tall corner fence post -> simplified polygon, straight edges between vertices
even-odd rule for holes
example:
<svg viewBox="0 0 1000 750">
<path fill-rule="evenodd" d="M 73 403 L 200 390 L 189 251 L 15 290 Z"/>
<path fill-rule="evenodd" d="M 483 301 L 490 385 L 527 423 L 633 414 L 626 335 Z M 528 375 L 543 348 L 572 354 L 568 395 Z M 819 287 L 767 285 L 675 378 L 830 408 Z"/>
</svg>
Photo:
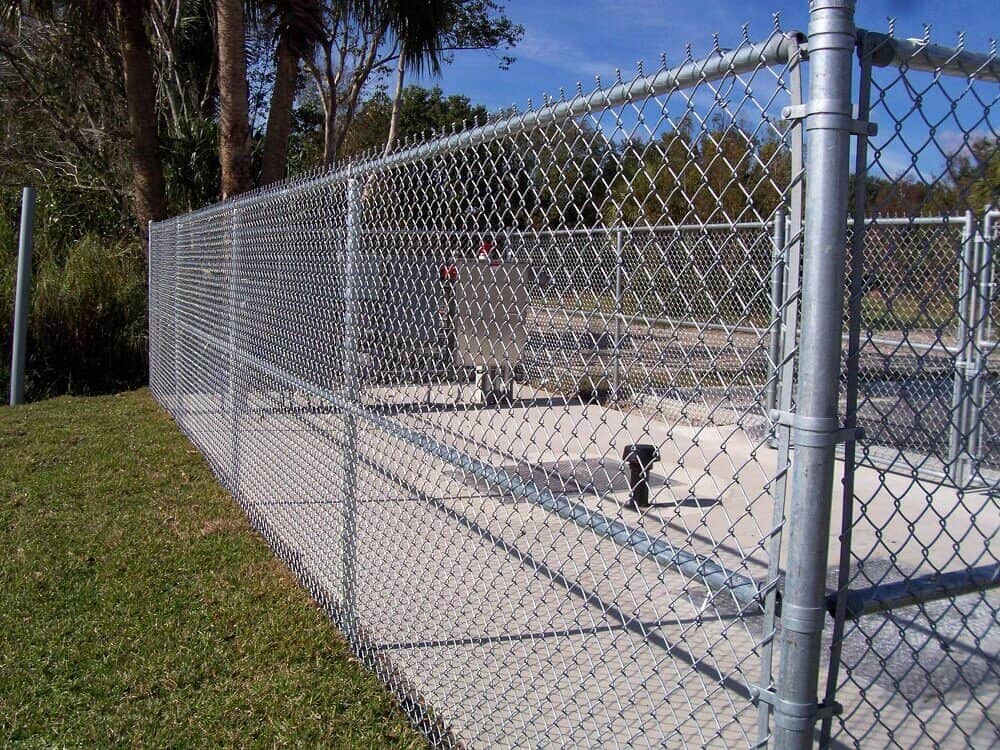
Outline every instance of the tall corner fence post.
<svg viewBox="0 0 1000 750">
<path fill-rule="evenodd" d="M 990 306 L 990 271 L 991 261 L 986 237 L 989 230 L 989 215 L 988 207 L 976 221 L 973 245 L 974 269 L 974 292 L 972 320 L 973 333 L 970 340 L 971 356 L 970 393 L 968 415 L 966 482 L 977 480 L 982 462 L 982 450 L 983 414 L 986 407 L 986 385 Z"/>
<path fill-rule="evenodd" d="M 970 437 L 970 453 L 972 457 L 972 469 L 977 480 L 981 478 L 978 474 L 984 460 L 985 414 L 990 406 L 987 385 L 991 355 L 996 348 L 992 340 L 992 326 L 994 291 L 994 271 L 993 240 L 995 215 L 987 204 L 983 211 L 982 227 L 978 237 L 977 269 L 978 291 L 977 296 L 978 306 L 976 322 L 977 332 L 975 339 L 976 366 L 977 376 L 974 383 L 973 416 Z"/>
<path fill-rule="evenodd" d="M 180 364 L 182 333 L 181 328 L 179 295 L 181 291 L 180 278 L 180 224 L 181 220 L 178 216 L 174 221 L 174 234 L 172 246 L 172 272 L 173 292 L 172 297 L 173 335 L 173 348 L 172 357 L 174 396 L 174 418 L 180 420 L 182 397 L 181 389 Z"/>
<path fill-rule="evenodd" d="M 158 276 L 156 264 L 156 254 L 158 249 L 154 242 L 154 220 L 148 220 L 146 230 L 147 296 L 147 379 L 150 392 L 158 402 L 161 397 L 159 392 L 160 348 L 162 340 L 158 330 L 159 314 L 159 301 Z"/>
<path fill-rule="evenodd" d="M 154 291 L 153 266 L 153 256 L 154 252 L 153 237 L 153 226 L 154 222 L 151 218 L 147 223 L 146 232 L 146 259 L 147 281 L 147 301 L 151 299 Z M 149 313 L 147 308 L 147 314 Z"/>
<path fill-rule="evenodd" d="M 850 139 L 852 128 L 852 78 L 855 61 L 854 0 L 812 0 L 808 27 L 809 97 L 803 109 L 806 130 L 805 231 L 802 289 L 802 312 L 796 409 L 793 419 L 791 441 L 795 448 L 791 482 L 791 499 L 787 519 L 787 557 L 779 645 L 780 664 L 774 711 L 774 745 L 781 750 L 804 750 L 811 746 L 819 717 L 818 683 L 822 635 L 826 618 L 825 591 L 836 445 L 841 434 L 838 418 L 847 233 Z"/>
<path fill-rule="evenodd" d="M 154 252 L 153 237 L 153 222 L 151 218 L 147 223 L 145 228 L 146 234 L 146 295 L 147 304 L 146 308 L 147 328 L 147 384 L 152 395 L 156 398 L 155 376 L 156 366 L 156 359 L 155 349 L 158 339 L 155 330 L 155 318 L 156 290 L 154 284 L 154 273 L 153 256 Z"/>
<path fill-rule="evenodd" d="M 31 272 L 35 205 L 35 189 L 26 186 L 23 190 L 17 268 L 16 291 L 10 385 L 10 406 L 24 404 L 24 378 L 28 316 L 30 305 Z"/>
<path fill-rule="evenodd" d="M 852 569 L 851 565 L 855 522 L 855 478 L 857 469 L 859 390 L 861 374 L 861 360 L 866 243 L 868 229 L 866 188 L 869 165 L 869 137 L 875 133 L 870 129 L 859 132 L 854 155 L 854 190 L 851 220 L 850 253 L 848 280 L 847 326 L 844 389 L 844 427 L 854 431 L 854 439 L 845 440 L 843 455 L 843 476 L 841 489 L 839 551 L 836 594 L 831 612 L 833 618 L 828 655 L 828 668 L 825 679 L 824 703 L 834 706 L 840 676 L 846 618 L 847 593 L 851 580 Z M 857 112 L 859 120 L 868 121 L 871 111 L 873 52 L 872 37 L 863 32 L 859 35 L 858 52 L 859 71 Z M 828 748 L 834 727 L 832 710 L 823 716 L 819 736 L 819 747 Z"/>
<path fill-rule="evenodd" d="M 981 296 L 985 309 L 982 332 L 984 345 L 989 345 L 993 336 L 993 312 L 992 307 L 995 297 L 995 280 L 994 265 L 995 261 L 994 246 L 995 241 L 997 212 L 992 206 L 986 205 L 983 211 L 984 216 L 982 234 L 982 259 Z"/>
<path fill-rule="evenodd" d="M 230 423 L 229 427 L 230 435 L 229 480 L 230 490 L 237 502 L 242 502 L 240 475 L 240 434 L 241 396 L 240 383 L 238 379 L 239 365 L 237 333 L 239 304 L 237 293 L 241 236 L 241 223 L 240 208 L 232 207 L 230 219 L 229 256 L 226 308 L 228 361 L 228 377 L 226 385 L 227 389 L 223 407 L 229 410 Z"/>
</svg>

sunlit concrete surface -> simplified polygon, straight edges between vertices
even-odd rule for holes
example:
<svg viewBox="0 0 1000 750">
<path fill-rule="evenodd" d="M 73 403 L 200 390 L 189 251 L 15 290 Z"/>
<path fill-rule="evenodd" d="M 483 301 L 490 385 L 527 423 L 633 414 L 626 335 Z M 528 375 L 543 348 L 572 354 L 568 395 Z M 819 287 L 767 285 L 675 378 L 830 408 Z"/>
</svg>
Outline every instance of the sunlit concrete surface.
<svg viewBox="0 0 1000 750">
<path fill-rule="evenodd" d="M 760 683 L 766 621 L 758 608 L 741 608 L 725 591 L 710 592 L 699 582 L 510 493 L 368 421 L 346 414 L 322 399 L 275 381 L 272 390 L 252 391 L 235 419 L 221 390 L 213 397 L 189 392 L 181 401 L 188 433 L 223 475 L 236 466 L 237 492 L 250 511 L 265 517 L 271 534 L 327 596 L 352 610 L 367 650 L 382 655 L 383 676 L 417 693 L 453 733 L 470 747 L 590 746 L 597 747 L 753 746 L 760 714 L 751 692 Z M 684 403 L 621 410 L 518 385 L 510 403 L 482 406 L 472 385 L 369 386 L 360 400 L 371 413 L 515 475 L 532 486 L 569 498 L 764 584 L 782 521 L 773 514 L 777 452 L 768 446 L 762 418 L 749 413 L 719 426 L 703 416 L 685 421 Z M 925 745 L 942 736 L 947 747 L 993 747 L 998 717 L 996 595 L 975 595 L 865 618 L 847 629 L 837 699 L 845 708 L 835 727 L 835 746 Z M 976 563 L 1000 524 L 992 498 L 859 468 L 854 495 L 865 504 L 865 520 L 855 526 L 853 547 L 866 559 L 854 582 L 862 586 Z M 652 506 L 640 513 L 625 507 L 630 488 L 622 467 L 622 448 L 632 442 L 652 442 L 662 454 L 650 477 Z M 839 545 L 831 531 L 829 585 L 835 589 Z M 874 717 L 859 698 L 862 693 L 881 710 Z M 922 698 L 944 691 L 948 705 Z"/>
</svg>

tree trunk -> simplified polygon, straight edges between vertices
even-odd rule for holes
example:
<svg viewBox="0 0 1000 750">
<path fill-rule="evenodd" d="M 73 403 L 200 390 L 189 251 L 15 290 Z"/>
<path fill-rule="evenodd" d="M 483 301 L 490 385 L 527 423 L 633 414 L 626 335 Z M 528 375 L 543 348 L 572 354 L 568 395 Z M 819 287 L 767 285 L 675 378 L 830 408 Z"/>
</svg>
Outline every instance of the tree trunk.
<svg viewBox="0 0 1000 750">
<path fill-rule="evenodd" d="M 143 14 L 140 4 L 134 0 L 118 0 L 118 20 L 132 149 L 134 208 L 144 246 L 148 254 L 148 222 L 166 218 L 166 202 L 155 106 L 155 85 L 148 38 L 145 31 Z"/>
<path fill-rule="evenodd" d="M 405 67 L 403 49 L 401 49 L 397 64 L 397 79 L 392 104 L 389 127 L 384 155 L 390 155 L 398 135 L 402 95 L 405 72 Z"/>
<path fill-rule="evenodd" d="M 252 171 L 248 103 L 248 89 L 245 50 L 245 23 L 242 0 L 216 0 L 216 38 L 218 62 L 220 141 L 219 152 L 222 177 L 221 188 L 223 199 L 248 190 L 252 187 Z"/>
<path fill-rule="evenodd" d="M 331 166 L 338 157 L 349 128 L 356 114 L 359 97 L 374 67 L 377 53 L 388 29 L 388 22 L 383 22 L 365 42 L 366 50 L 354 69 L 350 74 L 351 80 L 342 98 L 337 87 L 344 72 L 344 59 L 341 55 L 340 66 L 335 74 L 331 62 L 331 51 L 328 46 L 325 51 L 326 59 L 326 84 L 317 76 L 317 83 L 324 101 L 324 165 Z M 346 106 L 341 112 L 342 100 L 346 100 Z"/>
<path fill-rule="evenodd" d="M 324 139 L 323 162 L 325 166 L 330 166 L 335 162 L 336 158 L 337 140 L 336 135 L 337 113 L 338 101 L 335 93 L 327 95 L 324 99 Z"/>
<path fill-rule="evenodd" d="M 277 44 L 275 80 L 270 105 L 264 142 L 260 183 L 264 185 L 282 180 L 287 174 L 288 147 L 298 72 L 299 59 L 283 35 Z"/>
</svg>

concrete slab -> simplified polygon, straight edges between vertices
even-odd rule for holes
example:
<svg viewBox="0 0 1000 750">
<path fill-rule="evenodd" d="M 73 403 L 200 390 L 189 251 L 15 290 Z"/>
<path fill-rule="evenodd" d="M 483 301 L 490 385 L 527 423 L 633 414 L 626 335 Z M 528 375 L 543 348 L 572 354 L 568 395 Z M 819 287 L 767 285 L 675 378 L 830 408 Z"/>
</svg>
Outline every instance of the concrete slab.
<svg viewBox="0 0 1000 750">
<path fill-rule="evenodd" d="M 509 493 L 377 426 L 355 419 L 260 372 L 247 377 L 255 386 L 235 426 L 222 392 L 185 396 L 181 423 L 223 477 L 240 477 L 236 490 L 250 511 L 267 519 L 273 543 L 294 551 L 297 563 L 333 602 L 345 603 L 345 570 L 353 576 L 354 606 L 369 655 L 379 654 L 383 680 L 404 680 L 467 747 L 752 747 L 757 738 L 758 709 L 751 698 L 767 637 L 760 614 L 740 614 L 731 597 L 712 595 L 701 583 Z M 370 387 L 362 396 L 369 408 L 405 427 L 628 524 L 756 580 L 765 578 L 770 561 L 768 543 L 781 520 L 773 518 L 776 455 L 746 418 L 719 424 L 686 418 L 682 403 L 670 419 L 572 400 L 522 384 L 509 405 L 476 406 L 469 385 Z M 847 629 L 838 699 L 846 708 L 834 747 L 891 745 L 992 748 L 1000 715 L 996 662 L 1000 641 L 996 620 L 1000 599 L 991 593 L 865 619 Z M 922 480 L 861 469 L 856 478 L 856 498 L 865 515 L 855 526 L 858 580 L 888 580 L 980 559 L 1000 526 L 995 497 L 964 495 Z M 628 510 L 621 450 L 630 442 L 652 442 L 662 453 L 651 483 L 652 507 L 641 513 Z M 839 551 L 833 531 L 829 564 L 835 571 Z M 863 707 L 879 705 L 877 717 Z"/>
</svg>

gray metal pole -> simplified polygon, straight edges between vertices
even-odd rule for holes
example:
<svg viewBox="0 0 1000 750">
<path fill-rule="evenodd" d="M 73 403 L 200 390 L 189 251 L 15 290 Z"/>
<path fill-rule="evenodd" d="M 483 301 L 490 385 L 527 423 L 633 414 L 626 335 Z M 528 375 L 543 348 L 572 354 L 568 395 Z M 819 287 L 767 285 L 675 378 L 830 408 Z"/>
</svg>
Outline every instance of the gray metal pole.
<svg viewBox="0 0 1000 750">
<path fill-rule="evenodd" d="M 617 227 L 615 235 L 615 245 L 616 251 L 614 305 L 615 323 L 614 368 L 611 403 L 616 404 L 621 401 L 621 357 L 623 326 L 623 305 L 622 301 L 623 289 L 623 228 Z"/>
<path fill-rule="evenodd" d="M 974 271 L 975 291 L 972 308 L 973 316 L 971 323 L 973 331 L 970 341 L 970 393 L 968 411 L 968 432 L 965 482 L 973 480 L 981 465 L 981 440 L 985 402 L 985 371 L 990 311 L 989 291 L 991 258 L 987 236 L 989 217 L 985 212 L 982 221 L 982 231 L 975 231 L 974 248 Z"/>
<path fill-rule="evenodd" d="M 968 410 L 971 393 L 969 378 L 973 369 L 974 349 L 972 342 L 975 332 L 973 321 L 975 310 L 973 298 L 975 293 L 976 231 L 976 221 L 974 213 L 969 209 L 966 214 L 961 241 L 961 262 L 959 270 L 959 291 L 957 303 L 958 317 L 956 332 L 956 348 L 951 415 L 949 426 L 950 438 L 947 470 L 953 482 L 961 486 L 967 481 L 969 420 Z"/>
<path fill-rule="evenodd" d="M 24 396 L 24 376 L 27 322 L 30 305 L 31 261 L 33 241 L 35 190 L 29 186 L 23 189 L 17 273 L 10 388 L 10 406 L 23 404 Z"/>
<path fill-rule="evenodd" d="M 810 82 L 805 122 L 807 133 L 805 232 L 798 390 L 791 440 L 795 448 L 791 484 L 791 500 L 787 523 L 787 558 L 779 643 L 780 667 L 775 706 L 775 746 L 784 750 L 804 750 L 811 746 L 819 713 L 817 688 L 822 637 L 825 621 L 825 589 L 836 443 L 839 437 L 838 406 L 840 376 L 852 111 L 852 77 L 855 47 L 854 0 L 815 0 L 811 3 L 808 38 Z"/>
<path fill-rule="evenodd" d="M 360 402 L 360 392 L 358 337 L 360 323 L 358 305 L 359 292 L 358 285 L 361 250 L 361 205 L 365 180 L 352 175 L 346 183 L 347 197 L 346 234 L 342 269 L 343 321 L 343 399 L 350 404 Z M 344 476 L 343 499 L 342 557 L 345 627 L 349 640 L 354 644 L 358 635 L 357 604 L 357 491 L 358 436 L 357 415 L 346 409 L 343 415 L 345 439 L 342 459 Z"/>
<path fill-rule="evenodd" d="M 237 353 L 238 344 L 237 339 L 238 303 L 236 291 L 239 260 L 241 218 L 239 208 L 233 208 L 231 215 L 231 222 L 226 310 L 227 322 L 228 370 L 227 391 L 222 408 L 228 408 L 230 413 L 230 459 L 228 469 L 230 490 L 237 501 L 241 501 L 240 472 L 240 399 L 241 384 L 238 380 L 239 360 Z"/>
<path fill-rule="evenodd" d="M 172 310 L 174 326 L 173 357 L 174 391 L 175 405 L 174 416 L 179 417 L 181 411 L 182 397 L 181 388 L 180 361 L 182 346 L 182 333 L 180 314 L 180 295 L 181 291 L 180 278 L 180 227 L 181 221 L 179 217 L 175 222 L 173 248 L 173 306 Z"/>
<path fill-rule="evenodd" d="M 985 345 L 991 345 L 993 334 L 992 308 L 994 300 L 994 263 L 995 221 L 997 217 L 995 210 L 992 206 L 986 206 L 984 210 L 983 231 L 983 270 L 981 294 L 986 310 L 983 334 Z"/>
<path fill-rule="evenodd" d="M 984 210 L 982 232 L 979 237 L 978 273 L 980 282 L 978 296 L 979 306 L 977 323 L 978 331 L 975 341 L 976 365 L 977 376 L 974 388 L 974 414 L 972 428 L 970 452 L 973 458 L 973 468 L 977 468 L 982 460 L 984 425 L 983 412 L 987 409 L 986 380 L 990 355 L 994 353 L 995 347 L 992 338 L 994 256 L 993 251 L 994 215 L 991 211 L 991 207 L 987 206 Z"/>
<path fill-rule="evenodd" d="M 855 150 L 854 189 L 849 280 L 848 324 L 846 362 L 844 425 L 846 429 L 856 429 L 858 425 L 858 410 L 860 370 L 861 333 L 863 319 L 864 273 L 866 258 L 867 209 L 866 194 L 869 137 L 859 137 Z M 848 589 L 851 582 L 851 568 L 854 525 L 857 440 L 845 440 L 843 456 L 844 464 L 840 513 L 840 548 L 837 592 L 833 597 L 832 613 L 834 620 L 831 636 L 824 703 L 834 705 L 841 664 Z M 862 37 L 859 53 L 860 68 L 857 110 L 859 119 L 867 121 L 871 111 L 873 49 L 869 37 Z M 820 730 L 819 744 L 821 748 L 828 748 L 833 726 L 833 716 L 831 712 L 823 718 Z"/>
<path fill-rule="evenodd" d="M 777 401 L 782 355 L 782 321 L 784 305 L 785 254 L 787 213 L 784 207 L 779 207 L 774 216 L 772 239 L 773 246 L 771 286 L 771 313 L 769 347 L 768 378 L 766 401 L 766 412 L 769 416 L 777 407 Z M 769 443 L 772 448 L 777 448 L 777 439 L 772 435 Z"/>
</svg>

